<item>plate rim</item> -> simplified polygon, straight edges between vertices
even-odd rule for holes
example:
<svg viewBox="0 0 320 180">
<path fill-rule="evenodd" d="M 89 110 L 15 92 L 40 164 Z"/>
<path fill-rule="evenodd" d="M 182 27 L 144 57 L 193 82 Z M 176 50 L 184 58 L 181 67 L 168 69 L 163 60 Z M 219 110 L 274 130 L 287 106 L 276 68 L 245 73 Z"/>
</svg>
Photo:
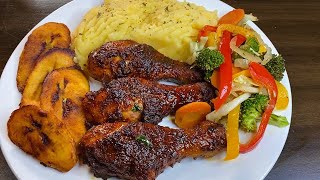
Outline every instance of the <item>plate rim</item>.
<svg viewBox="0 0 320 180">
<path fill-rule="evenodd" d="M 49 14 L 44 18 L 39 21 L 20 41 L 11 54 L 2 72 L 0 79 L 0 87 L 3 87 L 3 78 L 5 75 L 7 71 L 13 71 L 8 68 L 10 63 L 10 59 L 13 58 L 14 54 L 19 54 L 19 56 L 21 52 L 18 52 L 18 47 L 22 45 L 24 47 L 25 42 L 23 41 L 26 40 L 33 30 L 41 25 L 45 22 L 47 18 L 51 16 L 58 11 L 66 6 L 69 6 L 74 3 L 81 0 L 73 0 L 61 6 Z M 292 117 L 292 94 L 290 80 L 287 71 L 285 71 L 285 76 L 287 79 L 287 83 L 288 85 L 286 87 L 288 91 L 289 95 L 289 102 L 288 106 L 286 110 L 290 110 L 288 120 L 290 123 L 287 129 L 288 129 L 285 135 L 285 139 L 281 144 L 281 149 L 277 155 L 276 156 L 275 161 L 271 164 L 269 166 L 265 172 L 261 177 L 260 179 L 264 179 L 270 172 L 275 165 L 279 158 L 283 150 L 288 138 L 290 127 L 291 129 Z M 5 159 L 7 164 L 10 168 L 10 169 L 13 173 L 18 179 L 22 179 L 23 177 L 14 166 L 14 165 L 10 160 L 9 162 L 8 154 L 7 154 L 3 152 L 4 147 L 3 138 L 2 140 L 2 135 L 0 132 L 0 145 L 2 153 Z M 265 36 L 268 41 L 267 44 L 272 46 L 272 47 L 275 51 L 274 53 L 278 54 L 277 50 L 270 39 L 255 23 L 251 22 L 249 22 L 249 24 L 255 31 L 262 36 Z M 235 9 L 233 7 L 226 3 L 225 2 L 219 1 L 221 3 L 225 6 L 227 6 L 233 9 Z M 192 0 L 186 0 L 192 2 L 194 1 Z M 199 0 L 202 1 L 206 1 L 204 0 Z M 30 155 L 25 154 L 28 156 Z M 11 62 L 12 64 L 12 59 Z"/>
</svg>

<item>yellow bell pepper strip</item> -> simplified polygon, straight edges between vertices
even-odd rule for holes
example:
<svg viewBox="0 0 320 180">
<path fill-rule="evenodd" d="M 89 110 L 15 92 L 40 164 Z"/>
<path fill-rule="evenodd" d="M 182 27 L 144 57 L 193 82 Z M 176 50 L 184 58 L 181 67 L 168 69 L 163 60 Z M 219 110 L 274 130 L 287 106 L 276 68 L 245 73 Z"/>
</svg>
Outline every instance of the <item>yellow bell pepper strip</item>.
<svg viewBox="0 0 320 180">
<path fill-rule="evenodd" d="M 244 17 L 245 13 L 243 9 L 235 9 L 231 11 L 226 14 L 219 19 L 218 23 L 219 25 L 222 24 L 238 24 Z"/>
<path fill-rule="evenodd" d="M 244 28 L 244 27 L 239 26 L 231 24 L 223 24 L 219 25 L 216 31 L 217 33 L 217 37 L 220 38 L 222 37 L 224 31 L 228 31 L 234 34 L 239 34 L 245 37 L 246 38 L 255 36 L 255 34 L 252 30 Z"/>
<path fill-rule="evenodd" d="M 238 131 L 239 121 L 240 105 L 237 106 L 237 107 L 230 112 L 229 111 L 227 122 L 227 153 L 225 158 L 223 159 L 226 160 L 231 160 L 236 158 L 239 154 L 239 136 Z"/>
<path fill-rule="evenodd" d="M 288 92 L 284 85 L 277 81 L 276 82 L 278 90 L 278 96 L 276 105 L 276 109 L 281 110 L 283 110 L 287 108 L 289 101 Z"/>
<path fill-rule="evenodd" d="M 201 37 L 205 37 L 207 36 L 212 32 L 216 32 L 217 28 L 217 27 L 212 26 L 208 25 L 206 25 L 199 31 L 198 36 L 198 42 L 200 42 Z"/>
<path fill-rule="evenodd" d="M 267 51 L 267 48 L 263 45 L 260 44 L 258 53 L 261 54 Z"/>
<path fill-rule="evenodd" d="M 216 38 L 217 44 L 220 38 L 221 38 L 224 31 L 228 31 L 232 33 L 237 35 L 241 35 L 246 38 L 251 37 L 256 37 L 258 36 L 257 33 L 252 30 L 239 26 L 232 24 L 223 24 L 219 25 L 216 31 L 217 35 Z M 262 53 L 267 51 L 266 47 L 261 43 L 263 42 L 259 42 L 259 53 Z M 260 37 L 257 39 L 261 39 Z M 239 39 L 239 38 L 240 37 L 236 38 Z M 241 36 L 240 38 L 242 38 Z"/>
<path fill-rule="evenodd" d="M 221 43 L 219 49 L 222 54 L 224 57 L 224 62 L 219 68 L 220 75 L 219 80 L 219 94 L 217 98 L 213 100 L 215 110 L 217 110 L 222 106 L 220 105 L 224 104 L 228 97 L 231 91 L 232 85 L 232 69 L 231 50 L 230 45 L 231 37 L 231 33 L 227 31 L 224 31 Z"/>
<path fill-rule="evenodd" d="M 216 47 L 216 33 L 214 32 L 210 32 L 208 36 L 208 39 L 206 43 L 206 47 Z"/>
<path fill-rule="evenodd" d="M 265 67 L 260 64 L 255 62 L 251 62 L 249 65 L 249 70 L 252 77 L 254 81 L 262 86 L 267 88 L 269 96 L 269 102 L 262 116 L 261 122 L 259 126 L 258 130 L 254 135 L 249 141 L 248 143 L 244 144 L 240 144 L 240 153 L 244 153 L 248 152 L 252 150 L 258 145 L 261 140 L 263 136 L 269 121 L 271 115 L 274 108 L 276 104 L 278 93 L 278 91 L 276 83 L 273 77 Z"/>
<path fill-rule="evenodd" d="M 249 71 L 250 70 L 244 70 L 240 72 L 233 75 L 232 78 L 233 79 L 234 79 L 242 75 L 247 77 L 251 77 L 251 75 Z"/>
</svg>

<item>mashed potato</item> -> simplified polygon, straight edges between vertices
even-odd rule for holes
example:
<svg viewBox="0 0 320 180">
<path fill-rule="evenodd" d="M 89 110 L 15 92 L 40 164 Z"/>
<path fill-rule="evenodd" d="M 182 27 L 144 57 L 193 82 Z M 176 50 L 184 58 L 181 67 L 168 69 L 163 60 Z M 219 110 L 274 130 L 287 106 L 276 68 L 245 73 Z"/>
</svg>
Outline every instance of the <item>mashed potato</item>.
<svg viewBox="0 0 320 180">
<path fill-rule="evenodd" d="M 191 55 L 190 48 L 190 42 L 196 39 L 199 29 L 205 25 L 217 25 L 217 13 L 208 11 L 203 7 L 187 2 L 178 2 L 175 0 L 130 0 L 126 1 L 120 0 L 105 0 L 103 5 L 92 9 L 88 12 L 79 26 L 73 35 L 72 46 L 75 50 L 79 64 L 84 67 L 87 61 L 88 54 L 92 51 L 98 48 L 106 42 L 111 41 L 128 39 L 147 44 L 152 46 L 163 54 L 173 59 L 186 62 Z"/>
</svg>

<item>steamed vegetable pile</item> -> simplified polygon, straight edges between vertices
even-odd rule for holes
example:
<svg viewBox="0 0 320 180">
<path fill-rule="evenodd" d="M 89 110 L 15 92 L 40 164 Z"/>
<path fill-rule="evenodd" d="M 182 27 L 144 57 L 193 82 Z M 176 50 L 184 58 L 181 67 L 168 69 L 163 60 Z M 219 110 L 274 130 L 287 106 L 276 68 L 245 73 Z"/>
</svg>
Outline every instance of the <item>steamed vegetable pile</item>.
<svg viewBox="0 0 320 180">
<path fill-rule="evenodd" d="M 288 106 L 288 93 L 286 89 L 280 82 L 284 76 L 285 68 L 285 61 L 281 55 L 272 54 L 271 48 L 265 44 L 259 34 L 250 28 L 246 23 L 249 19 L 256 22 L 257 18 L 251 15 L 246 15 L 242 9 L 235 9 L 219 19 L 218 26 L 205 25 L 199 32 L 198 38 L 196 43 L 191 44 L 191 51 L 193 51 L 193 55 L 189 60 L 193 62 L 193 66 L 203 71 L 205 80 L 211 83 L 217 90 L 217 97 L 211 101 L 215 110 L 211 112 L 209 103 L 199 102 L 191 103 L 179 109 L 176 113 L 176 124 L 182 128 L 190 128 L 194 126 L 202 120 L 208 120 L 221 123 L 226 122 L 227 136 L 227 143 L 228 141 L 226 160 L 234 159 L 238 156 L 239 152 L 244 153 L 248 152 L 255 148 L 263 137 L 266 128 L 268 124 L 283 128 L 289 124 L 286 117 L 273 114 L 274 109 L 283 110 Z M 238 129 L 246 132 L 255 133 L 247 143 L 243 144 L 239 143 Z"/>
</svg>

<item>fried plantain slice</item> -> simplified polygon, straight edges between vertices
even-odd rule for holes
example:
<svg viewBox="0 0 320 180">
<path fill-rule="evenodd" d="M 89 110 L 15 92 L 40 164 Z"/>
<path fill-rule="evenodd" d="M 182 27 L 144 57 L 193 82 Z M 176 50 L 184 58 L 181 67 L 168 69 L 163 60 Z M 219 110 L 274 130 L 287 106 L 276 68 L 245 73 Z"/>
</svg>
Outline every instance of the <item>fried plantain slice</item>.
<svg viewBox="0 0 320 180">
<path fill-rule="evenodd" d="M 82 104 L 81 100 L 83 99 L 85 95 L 90 89 L 89 83 L 85 75 L 81 71 L 74 67 L 68 68 L 63 68 L 52 71 L 46 78 L 43 84 L 42 92 L 40 98 L 40 107 L 44 110 L 51 113 L 55 114 L 58 118 L 62 119 L 76 143 L 80 143 L 79 142 L 86 131 L 85 122 L 85 117 L 84 112 L 82 108 Z"/>
<path fill-rule="evenodd" d="M 59 69 L 59 68 L 75 66 L 75 64 L 73 60 L 74 56 L 74 52 L 72 50 L 68 49 L 63 49 L 55 48 L 50 50 L 41 57 L 38 61 L 34 69 L 30 75 L 28 79 L 25 87 L 20 105 L 20 106 L 29 105 L 35 105 L 39 106 L 40 104 L 40 96 L 42 89 L 42 85 L 46 77 L 49 73 L 55 69 Z"/>
<path fill-rule="evenodd" d="M 50 22 L 41 26 L 34 30 L 28 38 L 23 51 L 20 56 L 19 64 L 16 78 L 18 90 L 22 93 L 25 87 L 28 78 L 37 62 L 38 58 L 50 49 L 55 48 L 69 48 L 71 41 L 70 31 L 67 26 L 61 23 Z"/>
<path fill-rule="evenodd" d="M 76 145 L 69 132 L 62 121 L 60 120 L 54 115 L 41 110 L 38 106 L 29 105 L 28 106 L 24 106 L 19 109 L 14 111 L 11 116 L 7 124 L 8 131 L 8 135 L 12 142 L 18 146 L 22 150 L 31 155 L 37 159 L 43 164 L 47 166 L 51 167 L 63 172 L 69 171 L 77 162 Z"/>
</svg>

